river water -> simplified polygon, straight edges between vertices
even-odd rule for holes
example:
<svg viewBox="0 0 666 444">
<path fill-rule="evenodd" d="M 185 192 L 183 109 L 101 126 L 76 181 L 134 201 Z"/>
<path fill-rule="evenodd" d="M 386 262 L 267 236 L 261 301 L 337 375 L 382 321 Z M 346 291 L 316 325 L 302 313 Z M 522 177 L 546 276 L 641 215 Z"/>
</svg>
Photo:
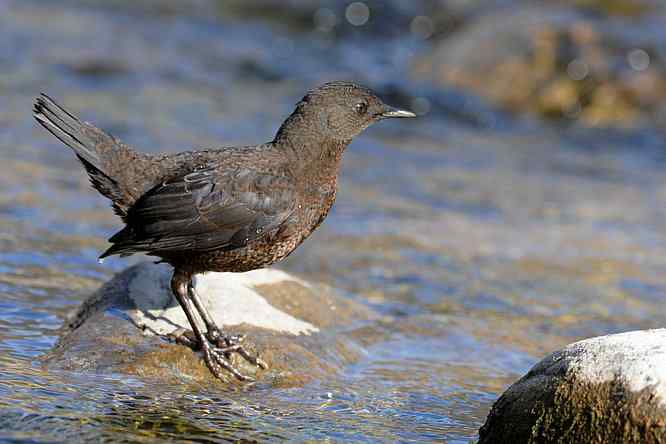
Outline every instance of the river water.
<svg viewBox="0 0 666 444">
<path fill-rule="evenodd" d="M 666 184 L 663 136 L 658 127 L 635 130 L 595 130 L 511 117 L 458 90 L 442 91 L 412 77 L 413 58 L 430 49 L 421 27 L 400 33 L 381 28 L 401 25 L 381 16 L 364 27 L 342 23 L 362 18 L 337 16 L 339 34 L 324 32 L 335 8 L 315 11 L 319 31 L 311 30 L 312 12 L 297 13 L 305 2 L 286 2 L 293 11 L 283 18 L 265 1 L 252 11 L 218 2 L 124 2 L 0 0 L 0 439 L 4 442 L 236 442 L 327 440 L 334 442 L 472 442 L 492 403 L 504 389 L 548 353 L 572 341 L 596 335 L 664 326 L 666 286 Z M 41 368 L 38 357 L 52 348 L 65 315 L 116 272 L 141 259 L 110 259 L 99 265 L 96 258 L 120 224 L 104 199 L 89 188 L 86 176 L 69 151 L 33 121 L 30 107 L 35 96 L 45 91 L 83 117 L 142 150 L 152 152 L 267 141 L 306 89 L 331 79 L 353 79 L 374 87 L 393 104 L 418 109 L 421 119 L 377 124 L 352 143 L 346 154 L 336 206 L 323 227 L 280 267 L 313 281 L 322 281 L 383 314 L 390 324 L 369 327 L 368 334 L 378 335 L 364 349 L 363 358 L 336 378 L 290 389 L 259 387 L 222 392 L 213 388 L 194 393 L 124 376 L 50 372 Z M 395 13 L 418 15 L 418 1 Z"/>
</svg>

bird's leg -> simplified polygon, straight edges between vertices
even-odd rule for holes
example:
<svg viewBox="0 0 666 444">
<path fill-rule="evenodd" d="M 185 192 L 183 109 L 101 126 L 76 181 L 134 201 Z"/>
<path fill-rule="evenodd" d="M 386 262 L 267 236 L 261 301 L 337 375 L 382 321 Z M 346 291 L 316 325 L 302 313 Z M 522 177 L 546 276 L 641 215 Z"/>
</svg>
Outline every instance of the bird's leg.
<svg viewBox="0 0 666 444">
<path fill-rule="evenodd" d="M 228 359 L 232 352 L 236 352 L 247 361 L 254 365 L 264 369 L 268 367 L 266 363 L 256 356 L 253 356 L 244 349 L 241 344 L 245 336 L 243 335 L 230 335 L 226 334 L 219 328 L 203 303 L 194 286 L 191 279 L 188 283 L 188 296 L 193 302 L 207 329 L 207 337 L 210 342 L 217 345 L 216 350 L 223 353 Z"/>
<path fill-rule="evenodd" d="M 190 298 L 193 302 L 207 329 L 207 335 L 210 341 L 219 345 L 220 341 L 223 340 L 226 347 L 233 344 L 229 342 L 238 343 L 242 341 L 243 337 L 228 337 L 223 335 L 221 330 L 217 325 L 205 306 L 202 302 L 201 299 L 195 289 L 191 279 L 188 284 L 188 293 Z"/>
<path fill-rule="evenodd" d="M 174 272 L 171 282 L 172 291 L 186 315 L 199 346 L 204 355 L 204 359 L 208 367 L 215 377 L 222 379 L 223 368 L 234 375 L 237 379 L 245 381 L 252 381 L 253 379 L 240 373 L 228 360 L 224 355 L 209 339 L 198 324 L 196 316 L 197 309 L 190 296 L 188 289 L 188 284 L 192 278 L 191 274 L 182 272 L 176 269 Z"/>
</svg>

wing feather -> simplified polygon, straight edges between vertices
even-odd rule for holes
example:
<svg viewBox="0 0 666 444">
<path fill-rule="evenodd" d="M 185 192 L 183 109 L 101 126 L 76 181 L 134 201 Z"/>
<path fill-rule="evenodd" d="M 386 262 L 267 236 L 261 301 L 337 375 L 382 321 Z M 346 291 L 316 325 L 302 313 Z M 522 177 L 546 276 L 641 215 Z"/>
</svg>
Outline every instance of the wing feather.
<svg viewBox="0 0 666 444">
<path fill-rule="evenodd" d="M 211 166 L 175 177 L 156 186 L 144 194 L 128 212 L 127 227 L 109 240 L 115 244 L 101 256 L 103 257 L 114 254 L 131 254 L 139 251 L 157 255 L 161 252 L 204 252 L 219 249 L 233 249 L 243 247 L 250 241 L 260 237 L 281 225 L 294 210 L 295 200 L 293 179 L 287 171 L 266 173 L 244 168 L 225 170 Z"/>
</svg>

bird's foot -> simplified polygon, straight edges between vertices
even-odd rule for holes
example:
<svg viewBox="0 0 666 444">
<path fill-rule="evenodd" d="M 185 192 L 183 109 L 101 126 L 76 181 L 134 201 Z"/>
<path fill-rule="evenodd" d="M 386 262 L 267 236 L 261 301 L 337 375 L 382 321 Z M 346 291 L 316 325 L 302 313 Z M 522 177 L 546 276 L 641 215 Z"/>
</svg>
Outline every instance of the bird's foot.
<svg viewBox="0 0 666 444">
<path fill-rule="evenodd" d="M 222 369 L 225 369 L 231 373 L 238 379 L 244 381 L 253 381 L 254 379 L 239 372 L 230 361 L 232 353 L 237 353 L 244 359 L 251 364 L 263 369 L 268 369 L 267 364 L 259 358 L 250 354 L 241 344 L 246 335 L 225 335 L 217 329 L 207 333 L 200 341 L 191 330 L 180 329 L 168 336 L 178 343 L 187 346 L 196 351 L 203 351 L 205 362 L 211 371 L 217 378 L 222 379 Z"/>
<path fill-rule="evenodd" d="M 166 335 L 166 338 L 178 344 L 186 346 L 190 348 L 195 351 L 200 351 L 201 347 L 192 330 L 187 330 L 183 328 L 179 328 L 173 332 Z"/>
<path fill-rule="evenodd" d="M 228 358 L 231 352 L 216 347 L 206 339 L 203 342 L 202 350 L 204 355 L 204 359 L 208 367 L 213 374 L 215 376 L 219 379 L 223 379 L 222 373 L 224 369 L 233 374 L 238 380 L 252 382 L 255 378 L 240 373 L 233 365 Z"/>
</svg>

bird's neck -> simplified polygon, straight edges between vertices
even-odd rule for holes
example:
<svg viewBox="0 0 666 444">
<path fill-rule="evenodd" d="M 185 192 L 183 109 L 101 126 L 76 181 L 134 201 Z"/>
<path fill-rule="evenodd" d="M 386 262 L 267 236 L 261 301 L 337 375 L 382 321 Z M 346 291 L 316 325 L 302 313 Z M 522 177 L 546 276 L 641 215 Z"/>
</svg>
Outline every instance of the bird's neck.
<svg viewBox="0 0 666 444">
<path fill-rule="evenodd" d="M 273 141 L 274 145 L 292 159 L 302 173 L 314 172 L 316 170 L 318 176 L 337 176 L 342 156 L 346 148 L 352 140 L 336 140 L 323 137 L 314 130 L 306 128 L 285 128 L 284 124 Z"/>
</svg>

